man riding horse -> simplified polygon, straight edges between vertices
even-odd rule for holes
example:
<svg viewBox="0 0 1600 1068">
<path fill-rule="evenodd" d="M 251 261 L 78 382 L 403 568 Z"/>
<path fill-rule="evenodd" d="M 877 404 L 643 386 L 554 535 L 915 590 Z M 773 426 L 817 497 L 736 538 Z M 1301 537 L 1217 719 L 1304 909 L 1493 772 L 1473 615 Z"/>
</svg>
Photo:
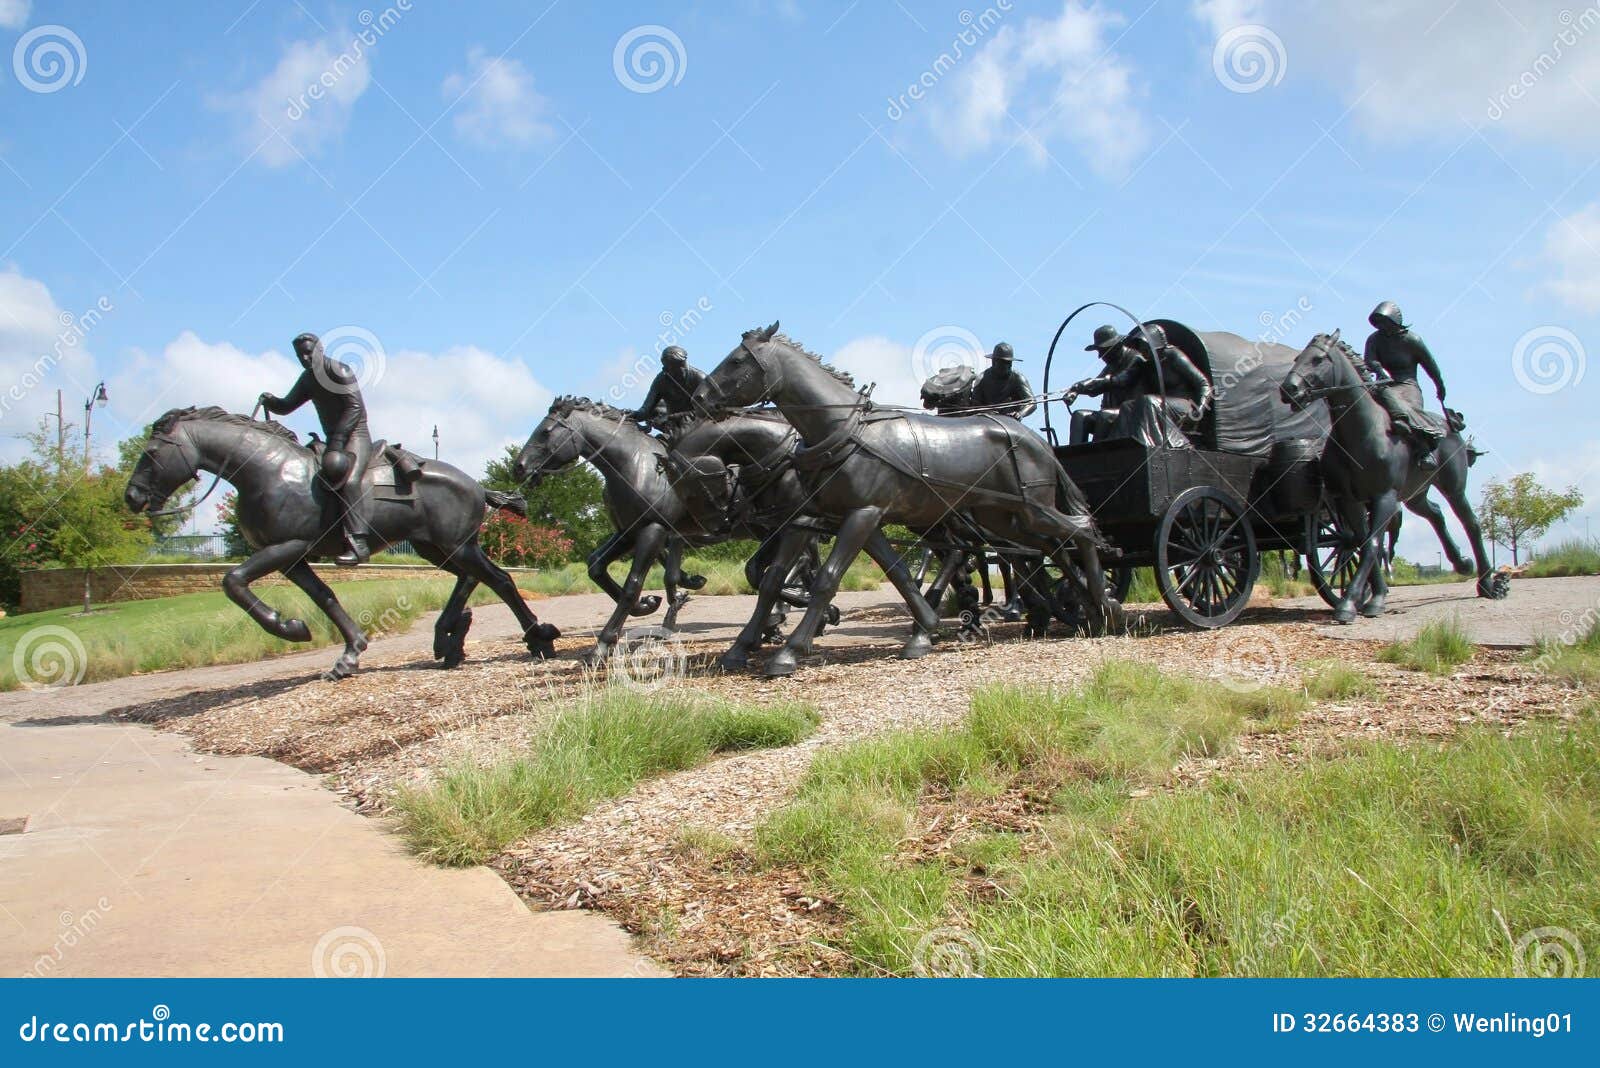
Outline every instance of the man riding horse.
<svg viewBox="0 0 1600 1068">
<path fill-rule="evenodd" d="M 317 413 L 327 445 L 321 456 L 321 474 L 325 484 L 337 494 L 340 502 L 346 551 L 334 557 L 339 566 L 357 566 L 371 557 L 366 540 L 368 529 L 368 502 L 361 480 L 373 449 L 366 414 L 356 375 L 348 366 L 327 356 L 317 335 L 304 332 L 291 342 L 304 371 L 283 398 L 265 392 L 258 397 L 261 408 L 272 415 L 288 415 L 311 401 Z"/>
<path fill-rule="evenodd" d="M 630 415 L 634 422 L 648 425 L 657 429 L 673 429 L 686 416 L 699 414 L 693 400 L 694 391 L 704 379 L 704 374 L 688 364 L 686 351 L 681 346 L 673 345 L 666 348 L 661 355 L 662 370 L 654 378 L 643 403 Z"/>
<path fill-rule="evenodd" d="M 1375 395 L 1390 416 L 1396 429 L 1410 436 L 1418 446 L 1420 466 L 1430 469 L 1438 466 L 1438 446 L 1448 430 L 1448 424 L 1425 409 L 1418 378 L 1419 367 L 1433 381 L 1440 406 L 1444 405 L 1446 388 L 1437 363 L 1423 340 L 1404 323 L 1400 308 L 1392 301 L 1383 301 L 1368 317 L 1375 329 L 1365 343 L 1364 364 L 1380 385 Z"/>
</svg>

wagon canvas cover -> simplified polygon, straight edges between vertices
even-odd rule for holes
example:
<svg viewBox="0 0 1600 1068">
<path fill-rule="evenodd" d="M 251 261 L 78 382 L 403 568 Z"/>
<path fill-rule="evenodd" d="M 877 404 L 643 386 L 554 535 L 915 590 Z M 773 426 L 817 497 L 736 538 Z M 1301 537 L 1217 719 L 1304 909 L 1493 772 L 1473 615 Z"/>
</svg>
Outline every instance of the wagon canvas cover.
<svg viewBox="0 0 1600 1068">
<path fill-rule="evenodd" d="M 1293 411 L 1279 396 L 1279 386 L 1289 373 L 1300 350 L 1269 341 L 1251 341 L 1230 332 L 1197 333 L 1175 320 L 1156 320 L 1166 331 L 1171 342 L 1187 353 L 1214 386 L 1214 405 L 1203 421 L 1195 443 L 1217 450 L 1262 456 L 1268 455 L 1274 442 L 1296 438 L 1324 439 L 1328 433 L 1325 406 L 1315 404 L 1300 412 Z"/>
</svg>

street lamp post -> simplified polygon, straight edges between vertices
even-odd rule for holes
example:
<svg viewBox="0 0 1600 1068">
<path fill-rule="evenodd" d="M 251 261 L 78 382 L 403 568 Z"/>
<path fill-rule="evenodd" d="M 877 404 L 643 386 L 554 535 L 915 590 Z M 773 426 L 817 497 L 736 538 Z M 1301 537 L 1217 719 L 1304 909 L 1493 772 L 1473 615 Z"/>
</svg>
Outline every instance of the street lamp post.
<svg viewBox="0 0 1600 1068">
<path fill-rule="evenodd" d="M 434 425 L 432 433 L 432 438 L 434 446 L 434 457 L 437 461 L 439 457 L 439 442 L 440 438 L 438 426 Z"/>
<path fill-rule="evenodd" d="M 104 408 L 108 403 L 108 397 L 105 381 L 100 381 L 84 403 L 85 417 L 85 433 L 84 460 L 85 472 L 89 470 L 91 463 L 91 450 L 90 441 L 92 414 L 95 407 Z"/>
</svg>

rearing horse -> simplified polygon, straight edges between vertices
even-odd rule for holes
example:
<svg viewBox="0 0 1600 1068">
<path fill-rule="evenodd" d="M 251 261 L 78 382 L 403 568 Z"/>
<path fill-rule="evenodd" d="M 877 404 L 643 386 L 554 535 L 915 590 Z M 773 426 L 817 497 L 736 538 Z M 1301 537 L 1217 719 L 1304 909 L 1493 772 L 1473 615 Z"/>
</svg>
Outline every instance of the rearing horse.
<svg viewBox="0 0 1600 1068">
<path fill-rule="evenodd" d="M 315 477 L 315 457 L 286 426 L 210 408 L 172 409 L 157 419 L 124 493 L 130 511 L 158 510 L 171 494 L 203 471 L 216 474 L 236 487 L 238 527 L 255 553 L 224 576 L 223 591 L 266 631 L 287 641 L 306 642 L 312 636 L 304 620 L 282 617 L 248 589 L 252 581 L 278 570 L 303 590 L 330 619 L 346 641 L 344 650 L 326 676 L 338 680 L 354 672 L 368 639 L 308 562 L 343 550 L 336 496 Z M 489 507 L 524 514 L 522 498 L 484 489 L 477 481 L 449 464 L 428 458 L 408 500 L 374 500 L 370 527 L 381 545 L 407 540 L 419 555 L 458 578 L 435 627 L 434 656 L 452 668 L 461 662 L 470 614 L 465 601 L 481 582 L 493 589 L 512 610 L 530 653 L 539 658 L 552 657 L 559 629 L 538 621 L 519 594 L 514 580 L 485 554 L 477 537 Z"/>
<path fill-rule="evenodd" d="M 799 655 L 808 651 L 846 569 L 863 549 L 882 567 L 911 610 L 915 627 L 900 656 L 913 659 L 929 652 L 939 619 L 881 530 L 883 522 L 901 523 L 920 533 L 965 528 L 979 545 L 1004 541 L 1048 554 L 1074 582 L 1094 629 L 1118 625 L 1122 610 L 1106 593 L 1098 551 L 1103 543 L 1088 512 L 1088 504 L 1041 437 L 1011 418 L 989 415 L 954 417 L 873 409 L 848 379 L 777 331 L 778 323 L 745 333 L 740 344 L 702 381 L 694 400 L 711 411 L 772 401 L 798 432 L 803 443 L 795 461 L 809 497 L 808 507 L 837 531 L 834 548 L 815 579 L 807 615 L 765 665 L 767 675 L 791 675 Z M 723 662 L 736 668 L 759 638 L 760 625 L 776 593 L 776 574 L 784 572 L 802 544 L 792 528 L 765 576 L 756 612 Z"/>
<path fill-rule="evenodd" d="M 1478 596 L 1497 600 L 1507 595 L 1507 583 L 1491 569 L 1476 516 L 1467 496 L 1468 471 L 1477 455 L 1454 429 L 1439 444 L 1437 469 L 1423 468 L 1409 437 L 1395 430 L 1385 409 L 1372 392 L 1384 385 L 1368 381 L 1358 367 L 1356 353 L 1335 333 L 1317 335 L 1298 356 L 1279 390 L 1284 401 L 1298 410 L 1319 399 L 1327 401 L 1331 433 L 1321 459 L 1321 473 L 1333 505 L 1361 543 L 1359 567 L 1334 613 L 1336 623 L 1351 623 L 1357 613 L 1370 618 L 1382 614 L 1388 591 L 1383 540 L 1402 505 L 1430 522 L 1458 573 L 1472 571 L 1451 539 L 1439 506 L 1427 497 L 1433 487 L 1442 493 L 1470 540 L 1476 566 Z"/>
</svg>

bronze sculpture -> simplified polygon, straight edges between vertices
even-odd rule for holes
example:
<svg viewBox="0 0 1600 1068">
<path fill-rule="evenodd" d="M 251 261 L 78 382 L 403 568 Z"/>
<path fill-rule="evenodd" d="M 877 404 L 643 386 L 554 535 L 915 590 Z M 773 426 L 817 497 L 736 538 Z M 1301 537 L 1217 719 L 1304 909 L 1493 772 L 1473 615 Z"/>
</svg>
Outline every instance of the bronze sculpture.
<svg viewBox="0 0 1600 1068">
<path fill-rule="evenodd" d="M 368 639 L 309 563 L 346 549 L 343 502 L 317 476 L 323 464 L 287 427 L 211 408 L 174 409 L 157 419 L 124 493 L 131 512 L 158 511 L 171 494 L 203 471 L 223 475 L 237 490 L 237 523 L 254 553 L 224 576 L 223 591 L 267 632 L 288 641 L 310 641 L 311 633 L 304 620 L 283 617 L 249 590 L 250 582 L 278 570 L 309 595 L 344 637 L 345 648 L 325 677 L 341 680 L 355 671 Z M 559 629 L 539 622 L 523 600 L 513 579 L 484 553 L 477 534 L 490 507 L 523 515 L 526 506 L 519 496 L 484 489 L 476 480 L 443 461 L 408 457 L 419 473 L 414 480 L 397 475 L 392 450 L 380 449 L 373 467 L 349 475 L 373 499 L 370 529 L 383 545 L 404 540 L 423 558 L 456 576 L 457 582 L 435 626 L 434 656 L 450 668 L 462 662 L 470 614 L 465 601 L 480 583 L 491 587 L 512 610 L 530 654 L 542 658 L 552 656 Z"/>
<path fill-rule="evenodd" d="M 319 464 L 322 480 L 338 495 L 346 549 L 334 558 L 339 566 L 357 566 L 371 556 L 366 542 L 368 502 L 361 478 L 372 456 L 372 445 L 364 404 L 356 377 L 346 365 L 327 356 L 317 335 L 303 332 L 291 343 L 304 371 L 282 399 L 270 393 L 261 394 L 258 402 L 261 409 L 272 415 L 287 415 L 311 401 L 317 413 L 326 442 Z"/>
<path fill-rule="evenodd" d="M 1428 468 L 1437 467 L 1439 445 L 1450 428 L 1446 422 L 1426 410 L 1418 380 L 1419 368 L 1434 382 L 1438 402 L 1444 407 L 1446 389 L 1442 375 L 1428 347 L 1404 322 L 1400 308 L 1393 301 L 1383 301 L 1369 314 L 1369 321 L 1375 329 L 1365 343 L 1364 364 L 1380 387 L 1376 394 L 1398 430 L 1412 436 L 1419 449 L 1421 466 Z"/>
<path fill-rule="evenodd" d="M 1014 370 L 1014 351 L 1009 343 L 999 342 L 987 356 L 992 365 L 982 373 L 972 387 L 971 400 L 974 408 L 1022 419 L 1036 410 L 1036 402 L 1031 387 L 1020 373 Z"/>
<path fill-rule="evenodd" d="M 1326 489 L 1361 546 L 1359 567 L 1334 611 L 1335 622 L 1350 623 L 1357 612 L 1372 618 L 1382 613 L 1388 589 L 1383 567 L 1383 540 L 1401 505 L 1430 521 L 1458 571 L 1471 570 L 1450 539 L 1439 507 L 1427 498 L 1431 488 L 1439 488 L 1468 536 L 1476 565 L 1478 596 L 1499 599 L 1509 592 L 1503 577 L 1492 570 L 1482 539 L 1481 530 L 1466 491 L 1468 470 L 1478 455 L 1453 427 L 1440 441 L 1436 465 L 1426 468 L 1421 462 L 1422 445 L 1392 417 L 1381 399 L 1382 388 L 1368 381 L 1355 354 L 1336 332 L 1317 335 L 1298 357 L 1279 388 L 1283 400 L 1298 411 L 1320 399 L 1327 403 L 1330 420 L 1329 445 L 1323 450 L 1320 467 Z"/>
<path fill-rule="evenodd" d="M 846 568 L 863 549 L 880 565 L 912 611 L 913 632 L 900 653 L 905 659 L 927 655 L 938 626 L 937 615 L 921 592 L 880 528 L 885 522 L 902 523 L 921 535 L 948 527 L 965 529 L 979 545 L 1005 541 L 1040 553 L 1023 585 L 1037 589 L 1045 555 L 1050 556 L 1075 585 L 1094 629 L 1118 626 L 1121 607 L 1105 593 L 1099 549 L 1104 544 L 1081 493 L 1062 470 L 1042 438 L 1002 415 L 984 414 L 952 418 L 874 408 L 848 378 L 779 333 L 777 324 L 746 332 L 738 346 L 705 378 L 694 398 L 707 410 L 720 411 L 771 400 L 803 441 L 793 460 L 816 513 L 838 531 L 833 550 L 816 577 L 807 614 L 764 667 L 768 676 L 790 675 L 809 648 Z M 792 525 L 784 531 L 774 565 L 764 574 L 756 612 L 722 662 L 737 667 L 759 639 L 762 620 L 777 594 L 779 580 L 802 549 L 805 531 Z M 955 568 L 946 566 L 940 575 L 953 577 Z"/>
<path fill-rule="evenodd" d="M 1131 369 L 1141 358 L 1136 348 L 1129 344 L 1126 336 L 1109 323 L 1096 328 L 1091 344 L 1085 346 L 1085 351 L 1097 352 L 1103 363 L 1101 374 L 1079 381 L 1069 388 L 1066 399 L 1069 406 L 1078 395 L 1101 397 L 1101 407 L 1097 410 L 1072 411 L 1069 429 L 1069 444 L 1079 444 L 1111 435 L 1120 416 L 1122 405 L 1134 395 Z"/>
<path fill-rule="evenodd" d="M 682 418 L 696 413 L 692 398 L 695 390 L 705 375 L 688 364 L 686 351 L 681 346 L 673 345 L 663 350 L 661 357 L 661 369 L 653 380 L 640 407 L 630 414 L 635 422 L 662 429 L 670 429 Z"/>
</svg>

